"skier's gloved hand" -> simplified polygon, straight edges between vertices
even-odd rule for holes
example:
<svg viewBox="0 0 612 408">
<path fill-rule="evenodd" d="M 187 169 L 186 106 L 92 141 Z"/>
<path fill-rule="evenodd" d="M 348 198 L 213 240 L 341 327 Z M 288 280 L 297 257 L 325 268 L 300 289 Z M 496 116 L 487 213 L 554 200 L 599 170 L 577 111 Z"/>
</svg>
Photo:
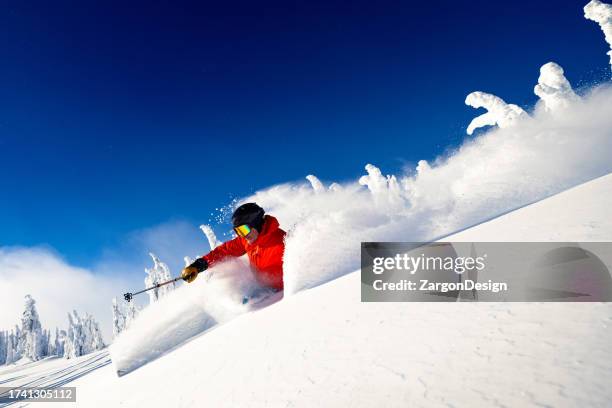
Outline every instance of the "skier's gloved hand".
<svg viewBox="0 0 612 408">
<path fill-rule="evenodd" d="M 182 279 L 190 283 L 194 281 L 197 277 L 199 273 L 207 269 L 208 268 L 208 264 L 206 260 L 202 258 L 198 258 L 198 259 L 188 266 L 182 270 L 181 275 Z"/>
</svg>

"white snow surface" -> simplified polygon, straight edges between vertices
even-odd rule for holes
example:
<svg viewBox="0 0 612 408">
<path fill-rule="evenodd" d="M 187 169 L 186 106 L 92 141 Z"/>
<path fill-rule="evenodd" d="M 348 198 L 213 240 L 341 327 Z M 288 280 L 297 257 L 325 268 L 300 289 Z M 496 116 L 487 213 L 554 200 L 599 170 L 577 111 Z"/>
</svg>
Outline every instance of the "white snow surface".
<svg viewBox="0 0 612 408">
<path fill-rule="evenodd" d="M 162 357 L 120 378 L 115 374 L 115 367 L 107 365 L 65 385 L 77 387 L 78 407 L 204 406 L 293 407 L 331 406 L 371 407 L 440 406 L 608 406 L 612 398 L 612 303 L 360 303 L 360 273 L 354 272 L 334 281 L 286 298 L 264 309 L 243 314 L 196 337 Z M 443 239 L 449 241 L 609 241 L 612 236 L 612 173 Z M 174 301 L 193 305 L 206 283 L 203 279 L 201 286 L 187 286 L 184 294 L 194 296 L 188 300 L 178 296 Z M 153 305 L 157 307 L 174 298 L 181 288 Z M 0 372 L 0 383 L 7 377 L 4 367 Z M 12 365 L 10 377 L 20 373 Z"/>
</svg>

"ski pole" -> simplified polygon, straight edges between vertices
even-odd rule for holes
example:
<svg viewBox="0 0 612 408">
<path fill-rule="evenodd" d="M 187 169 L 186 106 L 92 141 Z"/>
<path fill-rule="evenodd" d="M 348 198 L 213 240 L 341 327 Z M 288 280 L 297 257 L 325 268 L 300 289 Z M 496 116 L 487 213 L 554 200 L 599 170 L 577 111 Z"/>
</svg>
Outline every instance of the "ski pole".
<svg viewBox="0 0 612 408">
<path fill-rule="evenodd" d="M 132 301 L 133 296 L 150 290 L 155 289 L 160 287 L 177 281 L 182 279 L 182 277 L 178 277 L 171 280 L 165 282 L 157 283 L 155 285 L 137 292 L 132 293 L 130 292 L 124 294 L 124 299 L 128 302 Z"/>
</svg>

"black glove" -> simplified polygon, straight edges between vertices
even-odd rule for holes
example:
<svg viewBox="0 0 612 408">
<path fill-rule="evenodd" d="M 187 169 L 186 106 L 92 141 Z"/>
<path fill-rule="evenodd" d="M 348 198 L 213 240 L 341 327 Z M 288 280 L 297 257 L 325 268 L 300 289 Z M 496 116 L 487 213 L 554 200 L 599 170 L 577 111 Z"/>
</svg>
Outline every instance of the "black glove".
<svg viewBox="0 0 612 408">
<path fill-rule="evenodd" d="M 204 271 L 208 268 L 208 264 L 206 260 L 203 258 L 197 258 L 193 263 L 188 266 L 190 267 L 194 267 L 197 269 L 198 273 Z"/>
</svg>

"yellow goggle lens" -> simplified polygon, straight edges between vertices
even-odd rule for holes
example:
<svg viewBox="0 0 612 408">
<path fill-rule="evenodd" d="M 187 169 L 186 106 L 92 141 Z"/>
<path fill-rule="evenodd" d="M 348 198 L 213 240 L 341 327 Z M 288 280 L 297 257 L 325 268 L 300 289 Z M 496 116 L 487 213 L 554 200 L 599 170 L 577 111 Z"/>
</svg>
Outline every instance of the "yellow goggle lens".
<svg viewBox="0 0 612 408">
<path fill-rule="evenodd" d="M 237 234 L 238 235 L 242 237 L 246 237 L 251 231 L 250 227 L 248 225 L 244 224 L 234 228 L 234 230 Z"/>
</svg>

